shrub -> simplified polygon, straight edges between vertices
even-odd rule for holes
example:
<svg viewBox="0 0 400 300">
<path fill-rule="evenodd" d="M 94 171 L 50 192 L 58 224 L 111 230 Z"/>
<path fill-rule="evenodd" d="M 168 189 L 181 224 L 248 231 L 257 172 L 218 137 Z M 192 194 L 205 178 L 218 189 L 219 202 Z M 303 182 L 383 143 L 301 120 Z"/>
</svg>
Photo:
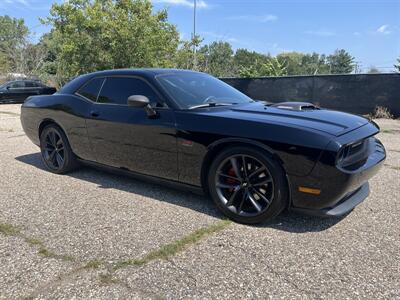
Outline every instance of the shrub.
<svg viewBox="0 0 400 300">
<path fill-rule="evenodd" d="M 380 106 L 376 106 L 373 113 L 370 116 L 370 118 L 377 119 L 381 118 L 386 119 L 393 119 L 394 117 L 390 112 L 388 108 Z"/>
</svg>

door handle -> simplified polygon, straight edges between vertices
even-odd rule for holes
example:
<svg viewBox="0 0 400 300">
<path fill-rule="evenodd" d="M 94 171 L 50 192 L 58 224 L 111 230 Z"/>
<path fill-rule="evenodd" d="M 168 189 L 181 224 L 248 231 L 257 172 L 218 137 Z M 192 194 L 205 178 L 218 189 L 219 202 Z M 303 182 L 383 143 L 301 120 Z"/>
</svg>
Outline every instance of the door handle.
<svg viewBox="0 0 400 300">
<path fill-rule="evenodd" d="M 99 116 L 99 112 L 95 111 L 91 111 L 90 114 L 92 117 L 98 117 Z"/>
</svg>

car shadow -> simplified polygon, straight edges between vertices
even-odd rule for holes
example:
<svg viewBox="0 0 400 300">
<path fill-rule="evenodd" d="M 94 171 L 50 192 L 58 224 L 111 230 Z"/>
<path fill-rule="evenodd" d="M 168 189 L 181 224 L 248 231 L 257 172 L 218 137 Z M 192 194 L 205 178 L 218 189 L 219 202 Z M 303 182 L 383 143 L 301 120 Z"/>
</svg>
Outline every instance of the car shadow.
<svg viewBox="0 0 400 300">
<path fill-rule="evenodd" d="M 212 201 L 209 197 L 198 195 L 193 193 L 142 181 L 125 176 L 84 166 L 77 170 L 62 176 L 69 176 L 96 184 L 100 189 L 116 189 L 161 201 L 187 208 L 216 218 L 223 219 L 224 217 L 215 207 Z M 322 218 L 302 215 L 289 211 L 285 211 L 272 221 L 252 226 L 259 227 L 266 227 L 289 232 L 295 233 L 316 232 L 323 231 L 337 224 L 346 217 L 338 218 Z M 33 153 L 31 154 L 23 155 L 15 158 L 16 160 L 33 166 L 42 170 L 46 170 L 42 162 L 40 153 Z"/>
</svg>

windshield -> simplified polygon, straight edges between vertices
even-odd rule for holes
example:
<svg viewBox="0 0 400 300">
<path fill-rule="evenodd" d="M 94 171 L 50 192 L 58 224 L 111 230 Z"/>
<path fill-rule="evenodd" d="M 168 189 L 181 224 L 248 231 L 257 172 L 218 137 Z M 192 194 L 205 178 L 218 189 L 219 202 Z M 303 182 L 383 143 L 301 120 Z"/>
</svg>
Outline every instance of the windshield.
<svg viewBox="0 0 400 300">
<path fill-rule="evenodd" d="M 165 74 L 157 76 L 157 79 L 161 85 L 166 91 L 177 103 L 182 108 L 187 109 L 208 104 L 219 104 L 224 105 L 244 103 L 248 103 L 253 102 L 253 100 L 227 84 L 209 75 L 202 73 L 191 73 L 186 73 Z"/>
</svg>

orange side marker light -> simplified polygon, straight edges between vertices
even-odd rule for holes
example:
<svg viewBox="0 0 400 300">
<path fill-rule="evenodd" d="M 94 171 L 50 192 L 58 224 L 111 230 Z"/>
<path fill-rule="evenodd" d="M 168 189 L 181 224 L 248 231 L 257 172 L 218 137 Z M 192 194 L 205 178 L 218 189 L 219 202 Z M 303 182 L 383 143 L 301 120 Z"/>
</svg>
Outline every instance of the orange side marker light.
<svg viewBox="0 0 400 300">
<path fill-rule="evenodd" d="M 312 194 L 315 195 L 320 195 L 321 191 L 320 189 L 316 189 L 305 187 L 299 186 L 298 190 L 301 192 L 306 193 Z"/>
</svg>

